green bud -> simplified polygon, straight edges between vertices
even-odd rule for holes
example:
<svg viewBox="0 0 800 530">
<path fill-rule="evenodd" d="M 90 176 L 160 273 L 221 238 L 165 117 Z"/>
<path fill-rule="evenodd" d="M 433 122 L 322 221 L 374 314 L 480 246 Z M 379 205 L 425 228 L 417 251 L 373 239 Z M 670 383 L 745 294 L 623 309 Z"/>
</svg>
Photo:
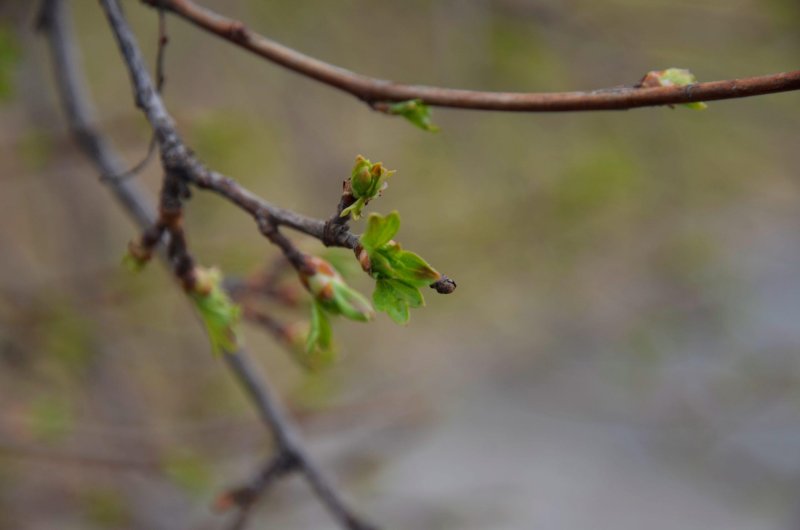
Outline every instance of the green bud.
<svg viewBox="0 0 800 530">
<path fill-rule="evenodd" d="M 219 270 L 214 268 L 207 269 L 197 266 L 194 271 L 196 280 L 194 288 L 189 294 L 206 328 L 212 347 L 212 351 L 216 354 L 227 352 L 232 353 L 237 350 L 241 342 L 238 327 L 241 312 L 239 306 L 232 302 L 221 284 L 221 274 Z"/>
<path fill-rule="evenodd" d="M 371 319 L 374 313 L 371 304 L 359 293 L 347 285 L 342 277 L 326 260 L 310 255 L 306 260 L 307 267 L 314 272 L 310 273 L 301 272 L 300 276 L 302 282 L 322 308 L 332 314 L 340 314 L 353 320 L 362 321 L 367 321 Z"/>
<path fill-rule="evenodd" d="M 414 99 L 393 104 L 389 106 L 388 111 L 389 114 L 402 116 L 414 125 L 424 130 L 431 132 L 438 132 L 439 128 L 431 122 L 430 108 L 420 99 Z"/>
<path fill-rule="evenodd" d="M 684 86 L 698 83 L 694 73 L 686 69 L 676 68 L 667 68 L 669 69 L 648 72 L 640 81 L 639 86 L 644 88 L 661 87 Z M 690 102 L 681 105 L 685 107 L 697 110 L 703 110 L 708 107 L 706 103 L 700 102 Z"/>
<path fill-rule="evenodd" d="M 359 219 L 363 209 L 367 203 L 378 196 L 388 186 L 386 181 L 395 171 L 388 170 L 379 162 L 374 164 L 362 156 L 358 154 L 350 179 L 350 186 L 351 192 L 356 201 L 341 212 L 342 218 L 350 214 L 354 220 Z"/>
<path fill-rule="evenodd" d="M 368 196 L 372 185 L 371 162 L 360 155 L 356 159 L 356 165 L 355 165 L 351 175 L 351 187 L 353 195 L 358 198 Z"/>
</svg>

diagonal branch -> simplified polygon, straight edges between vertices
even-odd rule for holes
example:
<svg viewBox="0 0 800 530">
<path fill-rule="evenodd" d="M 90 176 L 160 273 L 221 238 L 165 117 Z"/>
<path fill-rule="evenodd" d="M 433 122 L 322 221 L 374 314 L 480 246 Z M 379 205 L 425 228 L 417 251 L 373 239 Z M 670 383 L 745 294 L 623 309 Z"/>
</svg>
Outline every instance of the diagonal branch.
<svg viewBox="0 0 800 530">
<path fill-rule="evenodd" d="M 118 156 L 105 139 L 93 126 L 93 113 L 83 84 L 72 35 L 65 13 L 63 0 L 43 0 L 38 26 L 46 33 L 54 65 L 56 83 L 71 131 L 81 149 L 104 176 L 120 174 L 124 167 Z M 244 350 L 224 355 L 226 364 L 255 406 L 262 420 L 272 432 L 280 455 L 290 457 L 296 464 L 296 470 L 303 474 L 319 499 L 343 528 L 354 530 L 366 530 L 374 528 L 361 519 L 346 505 L 341 496 L 307 453 L 299 435 L 268 386 Z M 115 197 L 142 229 L 155 225 L 156 219 L 155 208 L 134 180 L 105 180 Z M 129 32 L 116 2 L 108 1 L 103 2 L 116 25 Z M 164 137 L 165 128 L 154 128 L 161 146 Z M 131 35 L 128 45 L 138 53 Z M 317 231 L 321 234 L 323 222 L 319 221 Z M 303 227 L 306 218 L 295 223 Z"/>
<path fill-rule="evenodd" d="M 741 98 L 781 92 L 800 90 L 800 70 L 756 77 L 699 83 L 683 86 L 645 88 L 637 85 L 579 92 L 528 93 L 518 92 L 490 92 L 396 83 L 359 74 L 306 55 L 267 38 L 247 28 L 243 22 L 222 16 L 189 0 L 141 0 L 146 4 L 168 10 L 197 26 L 278 65 L 348 93 L 364 101 L 377 110 L 386 112 L 390 109 L 387 103 L 418 99 L 431 106 L 452 107 L 465 109 L 528 112 L 544 112 L 622 110 L 644 107 Z"/>
</svg>

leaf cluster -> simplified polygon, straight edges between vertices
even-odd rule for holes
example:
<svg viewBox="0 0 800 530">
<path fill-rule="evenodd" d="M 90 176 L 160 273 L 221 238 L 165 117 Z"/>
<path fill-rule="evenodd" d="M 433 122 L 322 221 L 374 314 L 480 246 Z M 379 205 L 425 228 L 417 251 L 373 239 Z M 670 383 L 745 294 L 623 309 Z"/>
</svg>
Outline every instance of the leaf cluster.
<svg viewBox="0 0 800 530">
<path fill-rule="evenodd" d="M 365 232 L 360 236 L 360 243 L 369 257 L 370 273 L 376 280 L 376 286 L 373 295 L 373 302 L 376 310 L 385 311 L 396 323 L 405 324 L 409 319 L 409 309 L 424 306 L 424 297 L 418 288 L 430 285 L 442 276 L 416 253 L 402 249 L 400 245 L 392 239 L 399 231 L 400 223 L 399 214 L 395 211 L 384 217 L 379 214 L 370 214 Z"/>
</svg>

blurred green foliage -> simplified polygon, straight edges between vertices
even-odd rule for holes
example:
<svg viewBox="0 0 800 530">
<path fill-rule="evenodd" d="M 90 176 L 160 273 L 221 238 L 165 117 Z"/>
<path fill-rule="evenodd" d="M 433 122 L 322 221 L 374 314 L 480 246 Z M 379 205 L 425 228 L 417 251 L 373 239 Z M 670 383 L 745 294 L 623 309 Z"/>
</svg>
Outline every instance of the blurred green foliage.
<svg viewBox="0 0 800 530">
<path fill-rule="evenodd" d="M 0 103 L 7 101 L 13 96 L 16 69 L 22 54 L 15 34 L 13 30 L 8 24 L 0 20 Z"/>
<path fill-rule="evenodd" d="M 74 422 L 74 414 L 72 410 L 72 404 L 67 400 L 53 396 L 42 396 L 34 399 L 29 408 L 28 415 L 31 433 L 36 438 L 46 442 L 56 442 L 68 435 L 72 430 Z"/>
<path fill-rule="evenodd" d="M 119 492 L 109 488 L 93 487 L 80 491 L 81 502 L 87 520 L 94 525 L 100 528 L 113 529 L 126 528 L 131 522 L 131 513 L 124 499 Z"/>
<path fill-rule="evenodd" d="M 207 491 L 212 481 L 212 471 L 206 458 L 195 452 L 185 449 L 177 449 L 164 458 L 163 469 L 167 476 L 177 485 L 192 495 L 198 496 Z"/>
</svg>

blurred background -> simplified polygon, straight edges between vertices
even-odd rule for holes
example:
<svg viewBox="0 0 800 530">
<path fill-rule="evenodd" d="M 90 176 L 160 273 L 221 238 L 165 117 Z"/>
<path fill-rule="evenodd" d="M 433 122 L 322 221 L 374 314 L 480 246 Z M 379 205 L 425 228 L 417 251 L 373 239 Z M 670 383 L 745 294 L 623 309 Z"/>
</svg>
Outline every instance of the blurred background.
<svg viewBox="0 0 800 530">
<path fill-rule="evenodd" d="M 330 369 L 313 375 L 303 370 L 258 327 L 245 326 L 248 345 L 308 437 L 311 451 L 363 513 L 387 529 L 799 529 L 800 523 L 800 204 L 797 93 L 711 103 L 707 111 L 661 108 L 609 113 L 537 115 L 433 109 L 440 134 L 423 133 L 403 120 L 372 112 L 353 98 L 262 61 L 169 16 L 165 99 L 183 134 L 201 159 L 273 202 L 319 218 L 332 214 L 356 153 L 398 170 L 372 211 L 399 210 L 404 221 L 398 239 L 459 283 L 450 297 L 426 292 L 427 308 L 413 311 L 409 326 L 397 327 L 383 314 L 370 326 L 339 320 L 334 325 L 342 360 Z M 0 529 L 217 529 L 229 519 L 208 508 L 220 491 L 248 479 L 271 452 L 269 438 L 242 392 L 211 350 L 184 297 L 159 264 L 133 276 L 119 265 L 127 243 L 137 232 L 67 135 L 44 42 L 32 29 L 35 3 L 11 0 L 0 6 Z M 399 81 L 480 89 L 536 91 L 588 89 L 635 83 L 649 70 L 683 66 L 707 81 L 796 69 L 800 4 L 789 0 L 568 0 L 436 0 L 380 1 L 202 0 L 206 4 L 291 47 L 358 72 Z M 97 2 L 71 1 L 71 10 L 100 126 L 132 166 L 145 154 L 150 132 L 134 104 L 126 73 Z M 277 256 L 245 215 L 215 196 L 198 191 L 188 206 L 189 241 L 198 260 L 239 278 L 260 270 Z M 335 528 L 300 478 L 276 486 L 253 515 L 252 528 Z M 131 0 L 126 10 L 148 59 L 156 54 L 157 14 Z M 155 194 L 161 177 L 155 161 L 138 178 Z M 356 271 L 349 281 L 369 294 L 370 280 Z M 323 253 L 319 243 L 297 236 L 306 251 Z M 306 318 L 303 309 L 281 313 L 288 321 Z"/>
</svg>

